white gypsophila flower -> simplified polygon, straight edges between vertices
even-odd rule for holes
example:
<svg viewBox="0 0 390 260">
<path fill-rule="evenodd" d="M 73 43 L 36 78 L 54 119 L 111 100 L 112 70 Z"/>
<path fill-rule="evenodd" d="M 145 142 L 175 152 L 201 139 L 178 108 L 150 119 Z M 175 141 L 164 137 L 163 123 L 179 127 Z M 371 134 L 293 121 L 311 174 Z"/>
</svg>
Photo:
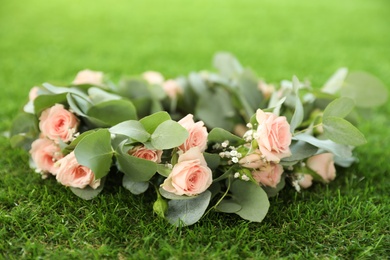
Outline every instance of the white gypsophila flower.
<svg viewBox="0 0 390 260">
<path fill-rule="evenodd" d="M 239 161 L 240 160 L 236 157 L 232 157 L 232 162 L 234 163 L 238 163 Z"/>
<path fill-rule="evenodd" d="M 245 181 L 249 181 L 250 179 L 247 175 L 243 174 L 241 177 L 241 179 Z"/>
<path fill-rule="evenodd" d="M 240 173 L 238 172 L 237 171 L 234 175 L 234 178 L 239 178 L 240 177 Z"/>
<path fill-rule="evenodd" d="M 221 144 L 222 147 L 224 148 L 228 147 L 229 143 L 229 141 L 227 140 L 222 143 Z"/>
<path fill-rule="evenodd" d="M 230 155 L 233 157 L 237 156 L 238 152 L 236 150 L 232 150 L 231 152 L 230 150 Z"/>
</svg>

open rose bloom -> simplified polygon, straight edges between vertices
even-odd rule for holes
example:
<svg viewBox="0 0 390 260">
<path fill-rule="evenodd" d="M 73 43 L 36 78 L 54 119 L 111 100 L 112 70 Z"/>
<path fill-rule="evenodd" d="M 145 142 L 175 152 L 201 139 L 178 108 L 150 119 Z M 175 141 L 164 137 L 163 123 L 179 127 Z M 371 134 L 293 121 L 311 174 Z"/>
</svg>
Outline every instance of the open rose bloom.
<svg viewBox="0 0 390 260">
<path fill-rule="evenodd" d="M 321 176 L 323 180 L 327 183 L 335 179 L 336 175 L 336 169 L 335 169 L 333 157 L 334 157 L 332 153 L 322 153 L 324 154 L 319 154 L 311 157 L 307 160 L 306 165 L 320 176 Z"/>
<path fill-rule="evenodd" d="M 73 84 L 78 85 L 86 84 L 97 85 L 101 85 L 103 82 L 103 77 L 104 77 L 103 73 L 99 71 L 95 71 L 87 69 L 81 71 L 77 74 L 75 80 L 74 78 Z"/>
<path fill-rule="evenodd" d="M 268 112 L 264 112 L 259 108 L 256 113 L 256 119 L 259 125 L 258 126 L 256 134 L 256 138 L 261 152 L 265 157 L 268 161 L 279 162 L 281 158 L 289 157 L 291 154 L 289 147 L 291 143 L 292 136 L 290 132 L 290 126 L 285 116 L 276 116 L 275 114 Z"/>
<path fill-rule="evenodd" d="M 65 109 L 62 104 L 57 104 L 43 111 L 39 119 L 39 127 L 43 135 L 59 144 L 59 140 L 65 143 L 72 140 L 73 136 L 76 132 L 79 124 L 79 121 L 75 115 L 69 111 Z"/>
<path fill-rule="evenodd" d="M 96 180 L 94 174 L 90 168 L 83 166 L 78 163 L 76 158 L 74 152 L 72 152 L 60 160 L 56 163 L 58 168 L 56 176 L 57 181 L 61 183 L 62 185 L 67 186 L 83 189 L 87 186 L 89 186 L 95 189 L 100 186 L 100 179 Z"/>
<path fill-rule="evenodd" d="M 53 141 L 46 138 L 39 138 L 32 143 L 30 153 L 33 161 L 36 167 L 36 170 L 42 173 L 47 173 L 56 174 L 57 168 L 55 165 L 56 162 L 63 157 L 60 147 L 55 143 Z"/>
<path fill-rule="evenodd" d="M 194 122 L 192 113 L 187 115 L 187 116 L 181 119 L 181 120 L 177 122 L 182 125 L 189 133 L 189 135 L 185 142 L 178 148 L 182 151 L 185 152 L 189 150 L 194 147 L 198 147 L 202 153 L 207 147 L 207 140 L 208 134 L 207 130 L 202 121 Z"/>
<path fill-rule="evenodd" d="M 128 151 L 129 154 L 136 157 L 147 160 L 159 163 L 161 162 L 161 158 L 163 151 L 159 150 L 154 150 L 148 149 L 144 146 L 143 145 L 139 145 Z"/>
<path fill-rule="evenodd" d="M 178 163 L 173 167 L 172 171 L 168 177 L 162 185 L 162 188 L 167 191 L 173 193 L 177 195 L 185 195 L 190 196 L 197 195 L 203 192 L 211 185 L 212 181 L 212 171 L 208 167 L 203 155 L 198 147 L 194 147 L 183 154 L 179 156 Z"/>
</svg>

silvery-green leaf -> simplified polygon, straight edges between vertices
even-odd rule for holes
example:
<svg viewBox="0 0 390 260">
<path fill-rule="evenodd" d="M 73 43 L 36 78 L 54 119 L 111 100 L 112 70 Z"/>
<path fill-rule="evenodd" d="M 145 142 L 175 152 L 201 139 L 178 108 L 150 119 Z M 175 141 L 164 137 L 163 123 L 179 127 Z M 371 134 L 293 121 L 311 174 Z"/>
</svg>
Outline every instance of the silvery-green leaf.
<svg viewBox="0 0 390 260">
<path fill-rule="evenodd" d="M 143 193 L 147 190 L 149 186 L 149 182 L 135 182 L 130 179 L 127 175 L 124 175 L 122 181 L 122 183 L 123 187 L 130 191 L 133 194 L 138 195 Z"/>
<path fill-rule="evenodd" d="M 243 68 L 242 66 L 236 58 L 231 54 L 227 52 L 219 52 L 217 53 L 216 53 L 213 59 L 213 66 L 219 71 L 222 76 L 229 78 L 231 78 L 242 73 L 243 72 Z"/>
<path fill-rule="evenodd" d="M 357 107 L 365 107 L 363 108 L 379 106 L 383 104 L 387 101 L 388 97 L 388 91 L 385 85 L 377 78 L 368 73 L 364 72 L 353 72 L 348 75 L 345 81 L 346 85 L 341 88 L 341 96 L 350 98 L 354 100 Z"/>
<path fill-rule="evenodd" d="M 337 93 L 343 85 L 343 84 L 348 73 L 348 69 L 346 68 L 339 68 L 328 80 L 324 85 L 321 90 L 326 93 L 333 94 Z"/>
<path fill-rule="evenodd" d="M 147 141 L 150 137 L 150 134 L 146 131 L 144 127 L 139 121 L 133 120 L 128 120 L 115 125 L 109 129 L 110 133 L 124 135 L 129 137 L 132 139 L 142 143 Z"/>
<path fill-rule="evenodd" d="M 108 92 L 100 88 L 96 87 L 90 87 L 88 90 L 88 94 L 93 103 L 96 104 L 111 100 L 118 100 L 122 98 L 118 95 L 111 93 Z"/>
<path fill-rule="evenodd" d="M 102 178 L 100 181 L 100 186 L 95 189 L 91 188 L 90 186 L 86 186 L 86 187 L 82 189 L 73 187 L 70 187 L 70 190 L 76 195 L 81 198 L 85 200 L 90 200 L 94 198 L 103 190 L 105 182 L 105 178 Z"/>
<path fill-rule="evenodd" d="M 324 135 L 331 140 L 337 143 L 354 146 L 365 144 L 367 142 L 363 134 L 354 126 L 346 120 L 338 117 L 329 116 L 323 119 Z"/>
<path fill-rule="evenodd" d="M 293 140 L 300 140 L 308 143 L 312 145 L 325 150 L 332 153 L 337 156 L 339 156 L 343 158 L 348 158 L 352 156 L 352 151 L 350 147 L 346 145 L 336 143 L 330 140 L 321 140 L 311 135 L 305 134 L 300 134 L 293 137 Z"/>
<path fill-rule="evenodd" d="M 331 116 L 343 118 L 349 114 L 352 110 L 353 109 L 355 104 L 353 100 L 349 98 L 345 97 L 341 97 L 336 99 L 330 103 L 328 105 L 325 109 L 323 113 L 323 118 L 325 118 Z"/>
<path fill-rule="evenodd" d="M 242 208 L 241 205 L 235 202 L 231 199 L 224 199 L 216 206 L 216 210 L 221 211 L 219 212 L 231 213 L 235 213 L 241 209 Z"/>
<path fill-rule="evenodd" d="M 189 134 L 187 130 L 178 123 L 172 120 L 168 120 L 161 123 L 155 130 L 151 136 L 151 142 L 155 149 L 162 150 L 169 149 L 180 146 L 185 141 Z"/>
<path fill-rule="evenodd" d="M 191 225 L 195 223 L 202 217 L 206 210 L 209 204 L 211 196 L 211 192 L 207 190 L 193 199 L 185 200 L 171 200 L 167 203 L 169 204 L 167 215 L 166 213 L 166 218 L 168 222 L 176 226 L 187 226 Z"/>
<path fill-rule="evenodd" d="M 294 113 L 291 120 L 290 125 L 290 132 L 293 133 L 294 133 L 295 129 L 302 123 L 304 115 L 304 111 L 303 108 L 302 103 L 299 96 L 299 88 L 300 84 L 298 78 L 295 76 L 293 76 L 293 87 L 295 95 L 294 94 L 295 100 L 295 108 Z"/>
<path fill-rule="evenodd" d="M 241 205 L 241 209 L 235 213 L 242 217 L 244 219 L 255 222 L 261 222 L 267 214 L 270 205 L 269 202 L 268 197 L 264 190 L 260 186 L 253 183 L 249 181 L 248 182 L 239 180 L 235 180 L 232 184 L 231 189 L 232 195 L 235 202 Z"/>
</svg>

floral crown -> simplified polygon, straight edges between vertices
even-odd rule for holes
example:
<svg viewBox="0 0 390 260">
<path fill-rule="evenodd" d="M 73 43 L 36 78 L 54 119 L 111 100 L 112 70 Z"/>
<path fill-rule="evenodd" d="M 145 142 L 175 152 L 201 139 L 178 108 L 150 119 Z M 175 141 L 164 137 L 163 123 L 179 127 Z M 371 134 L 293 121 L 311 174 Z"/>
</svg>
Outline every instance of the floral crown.
<svg viewBox="0 0 390 260">
<path fill-rule="evenodd" d="M 74 194 L 89 201 L 103 190 L 107 178 L 121 179 L 123 186 L 133 194 L 140 194 L 149 191 L 157 195 L 152 209 L 159 216 L 165 218 L 173 225 L 190 225 L 195 223 L 209 210 L 237 214 L 248 221 L 261 222 L 268 211 L 270 197 L 274 196 L 289 183 L 299 192 L 301 188 L 308 188 L 314 181 L 328 183 L 336 177 L 335 164 L 344 167 L 350 166 L 355 160 L 352 154 L 353 148 L 366 142 L 362 133 L 355 127 L 358 115 L 354 107 L 361 109 L 383 104 L 387 98 L 386 89 L 379 80 L 364 72 L 348 73 L 347 69 L 341 68 L 320 88 L 313 88 L 308 81 L 301 82 L 294 76 L 291 81 L 283 80 L 279 86 L 269 84 L 258 78 L 252 70 L 245 68 L 229 53 L 217 53 L 213 62 L 219 73 L 205 71 L 167 80 L 158 72 L 145 72 L 141 76 L 124 78 L 116 85 L 99 72 L 85 70 L 78 73 L 74 81 L 68 86 L 54 86 L 47 83 L 31 89 L 28 103 L 24 106 L 24 110 L 14 121 L 9 135 L 12 147 L 22 147 L 28 151 L 31 157 L 31 166 L 45 178 L 53 176 L 63 185 L 69 187 Z"/>
</svg>

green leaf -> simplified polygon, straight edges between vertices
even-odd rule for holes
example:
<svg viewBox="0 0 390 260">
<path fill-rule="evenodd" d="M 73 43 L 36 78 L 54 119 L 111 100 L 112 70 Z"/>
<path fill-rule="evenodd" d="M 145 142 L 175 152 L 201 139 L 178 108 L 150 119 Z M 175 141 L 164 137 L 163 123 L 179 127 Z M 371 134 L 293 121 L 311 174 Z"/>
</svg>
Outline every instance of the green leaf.
<svg viewBox="0 0 390 260">
<path fill-rule="evenodd" d="M 95 189 L 94 189 L 89 186 L 87 186 L 83 189 L 72 187 L 70 187 L 70 190 L 76 195 L 81 198 L 85 200 L 90 200 L 94 198 L 103 190 L 105 182 L 105 178 L 102 178 L 100 182 L 100 186 Z"/>
<path fill-rule="evenodd" d="M 241 205 L 235 202 L 231 199 L 224 199 L 216 206 L 216 210 L 221 211 L 219 212 L 230 213 L 235 213 L 242 209 Z"/>
<path fill-rule="evenodd" d="M 234 201 L 243 207 L 235 213 L 247 220 L 257 222 L 261 222 L 267 214 L 270 205 L 269 202 L 268 197 L 264 190 L 259 186 L 251 182 L 247 182 L 239 180 L 235 180 L 232 184 L 231 189 L 233 196 Z"/>
<path fill-rule="evenodd" d="M 244 97 L 247 103 L 250 107 L 252 111 L 253 112 L 249 114 L 253 114 L 259 106 L 262 100 L 263 100 L 263 96 L 261 91 L 259 91 L 258 84 L 258 80 L 251 70 L 247 69 L 246 68 L 240 76 L 239 75 L 238 84 L 238 92 L 240 96 Z"/>
<path fill-rule="evenodd" d="M 108 174 L 112 161 L 113 152 L 111 146 L 111 140 L 109 131 L 106 129 L 100 129 L 95 132 L 90 134 L 86 136 L 79 142 L 74 151 L 77 159 L 78 163 L 91 169 L 95 175 L 96 179 L 102 178 Z"/>
<path fill-rule="evenodd" d="M 219 166 L 220 162 L 220 156 L 218 154 L 208 153 L 204 152 L 203 154 L 206 161 L 208 167 L 213 171 Z"/>
<path fill-rule="evenodd" d="M 202 217 L 206 210 L 209 204 L 211 196 L 211 192 L 207 190 L 206 191 L 194 198 L 186 200 L 170 200 L 168 203 L 168 211 L 166 217 L 168 222 L 176 226 L 187 226 L 191 225 L 195 223 Z"/>
<path fill-rule="evenodd" d="M 170 115 L 168 113 L 164 111 L 161 111 L 145 117 L 140 120 L 140 122 L 148 133 L 152 134 L 155 130 L 161 123 L 171 119 Z"/>
<path fill-rule="evenodd" d="M 91 107 L 86 114 L 89 116 L 100 120 L 111 126 L 127 120 L 137 120 L 136 109 L 131 101 L 122 99 L 120 100 L 112 100 L 100 103 Z"/>
<path fill-rule="evenodd" d="M 118 95 L 110 93 L 100 88 L 96 87 L 90 87 L 88 90 L 88 94 L 92 102 L 95 104 L 101 103 L 107 101 L 114 100 L 118 100 L 122 98 Z"/>
<path fill-rule="evenodd" d="M 163 164 L 157 164 L 157 171 L 161 176 L 168 177 L 172 170 L 173 169 L 171 169 L 165 166 L 167 165 Z"/>
<path fill-rule="evenodd" d="M 64 155 L 69 153 L 75 149 L 75 148 L 82 139 L 88 135 L 93 133 L 97 131 L 95 130 L 90 130 L 85 132 L 84 132 L 80 135 L 74 140 L 69 144 L 64 147 L 62 151 L 62 152 Z"/>
<path fill-rule="evenodd" d="M 199 96 L 201 96 L 207 89 L 208 88 L 206 84 L 202 78 L 200 74 L 193 72 L 189 74 L 188 79 L 188 80 L 193 91 Z"/>
<path fill-rule="evenodd" d="M 341 97 L 336 99 L 329 104 L 325 109 L 323 113 L 323 118 L 325 118 L 331 116 L 343 118 L 349 114 L 351 112 L 355 105 L 353 100 L 349 98 L 345 97 Z"/>
<path fill-rule="evenodd" d="M 299 141 L 297 142 L 293 142 L 290 146 L 290 150 L 292 154 L 290 157 L 284 158 L 283 157 L 282 162 L 286 162 L 297 161 L 305 159 L 317 153 L 318 149 L 316 146 L 312 145 L 309 143 L 303 141 Z"/>
<path fill-rule="evenodd" d="M 213 128 L 208 135 L 208 142 L 213 143 L 221 143 L 227 140 L 230 142 L 228 143 L 235 146 L 240 145 L 245 143 L 245 141 L 241 138 L 222 128 Z"/>
<path fill-rule="evenodd" d="M 216 53 L 213 59 L 213 66 L 219 71 L 221 75 L 227 77 L 227 78 L 231 78 L 242 73 L 243 69 L 242 65 L 239 62 L 233 55 L 227 52 L 219 52 L 217 53 Z"/>
<path fill-rule="evenodd" d="M 168 120 L 163 122 L 156 128 L 151 137 L 151 142 L 155 149 L 160 150 L 170 149 L 179 146 L 184 143 L 189 134 L 187 130 L 178 123 L 172 120 Z"/>
<path fill-rule="evenodd" d="M 324 118 L 323 121 L 324 135 L 331 140 L 337 143 L 354 146 L 365 144 L 367 142 L 363 134 L 355 127 L 349 122 L 344 119 L 331 116 Z"/>
<path fill-rule="evenodd" d="M 153 205 L 153 209 L 154 213 L 156 213 L 159 217 L 164 218 L 168 210 L 168 204 L 167 200 L 165 200 L 157 191 L 157 199 L 154 203 Z"/>
<path fill-rule="evenodd" d="M 366 107 L 364 108 L 379 106 L 383 104 L 387 101 L 388 97 L 388 91 L 386 87 L 379 79 L 368 73 L 364 72 L 353 72 L 348 75 L 345 81 L 346 85 L 341 88 L 341 96 L 350 98 L 354 100 L 357 107 Z"/>
<path fill-rule="evenodd" d="M 127 175 L 124 175 L 122 181 L 122 183 L 123 187 L 130 191 L 133 194 L 138 195 L 143 193 L 148 189 L 149 185 L 149 183 L 145 181 L 146 182 L 135 182 L 130 179 Z"/>
<path fill-rule="evenodd" d="M 74 113 L 80 116 L 87 117 L 86 113 L 87 111 L 91 106 L 90 102 L 76 95 L 69 93 L 68 93 L 66 97 L 70 108 L 74 111 Z"/>
<path fill-rule="evenodd" d="M 109 129 L 110 133 L 124 135 L 129 137 L 134 140 L 142 143 L 147 141 L 150 137 L 150 134 L 146 131 L 144 127 L 139 121 L 133 120 L 129 120 L 120 123 L 114 126 Z"/>
<path fill-rule="evenodd" d="M 123 151 L 123 146 L 125 142 L 121 142 L 123 143 L 117 147 L 115 155 L 117 162 L 118 169 L 126 175 L 128 180 L 135 182 L 142 182 L 149 181 L 157 171 L 157 164 L 154 162 L 140 158 L 132 156 L 128 154 Z"/>
<path fill-rule="evenodd" d="M 295 129 L 302 123 L 304 116 L 304 112 L 303 108 L 302 103 L 299 96 L 299 88 L 300 84 L 298 78 L 295 76 L 293 76 L 293 84 L 295 95 L 295 108 L 294 113 L 291 120 L 290 125 L 290 132 L 293 133 L 294 133 Z"/>
<path fill-rule="evenodd" d="M 337 93 L 342 86 L 346 77 L 348 73 L 348 69 L 346 68 L 339 68 L 324 85 L 321 90 L 321 91 L 326 93 L 333 94 Z"/>
<path fill-rule="evenodd" d="M 66 104 L 67 99 L 66 98 L 67 93 L 61 93 L 63 94 L 43 95 L 39 95 L 34 101 L 34 107 L 35 113 L 36 115 L 40 115 L 42 111 L 55 105 L 56 104 Z"/>
<path fill-rule="evenodd" d="M 195 116 L 202 120 L 208 128 L 219 127 L 230 131 L 234 128 L 234 123 L 231 119 L 233 118 L 236 113 L 232 104 L 230 94 L 226 90 L 218 87 L 215 91 L 206 91 L 202 93 L 198 100 L 195 110 Z"/>
<path fill-rule="evenodd" d="M 336 143 L 330 140 L 321 140 L 311 135 L 307 134 L 300 134 L 293 137 L 294 140 L 300 140 L 308 143 L 312 145 L 325 150 L 332 153 L 337 156 L 344 158 L 348 158 L 352 156 L 352 151 L 351 147 L 342 144 Z"/>
<path fill-rule="evenodd" d="M 55 94 L 63 94 L 72 93 L 81 97 L 87 100 L 88 98 L 88 96 L 82 91 L 79 88 L 75 87 L 61 87 L 52 85 L 48 83 L 42 83 L 43 87 L 47 89 L 49 91 Z"/>
</svg>

